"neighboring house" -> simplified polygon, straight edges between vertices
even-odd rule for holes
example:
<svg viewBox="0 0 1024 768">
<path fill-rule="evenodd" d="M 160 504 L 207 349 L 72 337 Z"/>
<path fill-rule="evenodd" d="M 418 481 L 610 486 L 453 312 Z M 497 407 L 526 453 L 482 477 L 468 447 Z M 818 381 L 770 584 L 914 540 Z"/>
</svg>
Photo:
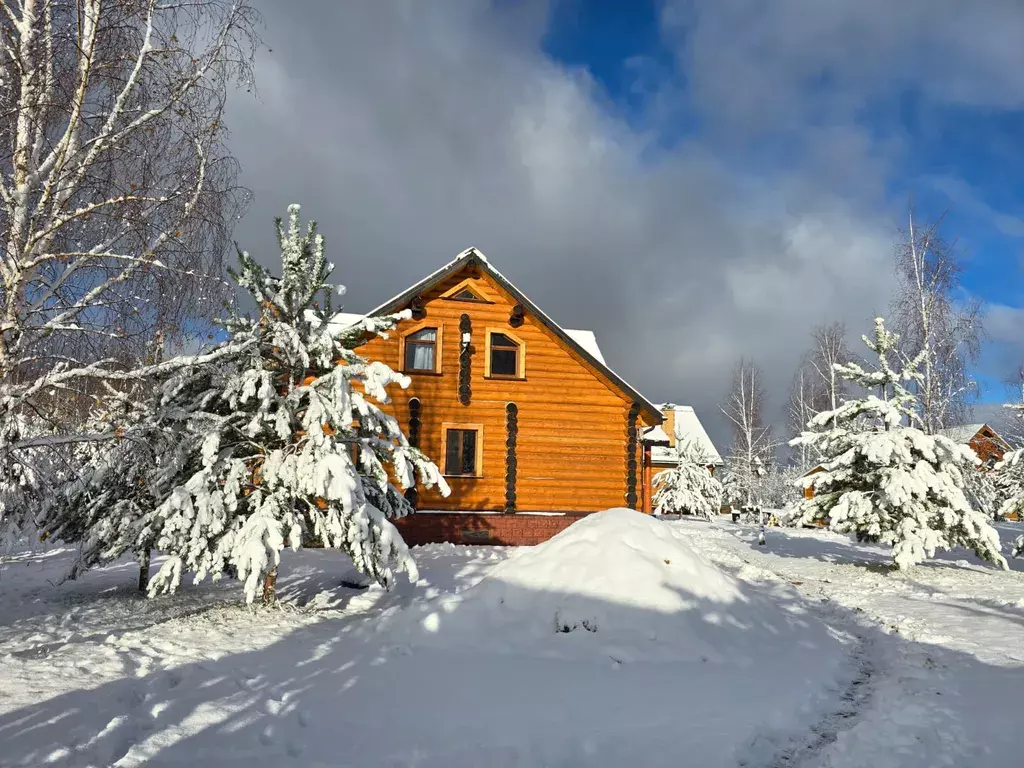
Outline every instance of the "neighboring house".
<svg viewBox="0 0 1024 768">
<path fill-rule="evenodd" d="M 411 309 L 412 319 L 402 321 L 388 338 L 372 338 L 358 351 L 409 375 L 413 383 L 406 389 L 393 388 L 386 410 L 396 417 L 409 440 L 439 464 L 452 490 L 449 498 L 422 488 L 409 494 L 419 513 L 397 522 L 409 544 L 441 541 L 516 544 L 538 543 L 568 526 L 578 516 L 612 507 L 643 509 L 647 503 L 640 430 L 662 422 L 661 411 L 607 366 L 592 332 L 563 329 L 495 269 L 478 250 L 470 248 L 447 265 L 369 313 L 377 316 Z M 360 315 L 343 319 L 356 323 Z"/>
<path fill-rule="evenodd" d="M 813 499 L 815 495 L 813 485 L 805 485 L 803 492 L 804 499 Z M 824 471 L 824 467 L 821 465 L 817 465 L 806 472 L 800 477 L 807 478 L 819 472 Z"/>
<path fill-rule="evenodd" d="M 1007 442 L 1001 438 L 988 424 L 980 423 L 979 424 L 961 425 L 940 430 L 940 433 L 958 443 L 970 446 L 981 460 L 983 468 L 991 468 L 1002 459 L 1005 453 L 1011 449 Z"/>
<path fill-rule="evenodd" d="M 643 440 L 645 451 L 645 471 L 644 484 L 647 491 L 644 497 L 645 503 L 643 511 L 650 512 L 653 492 L 653 476 L 663 470 L 676 465 L 678 459 L 675 447 L 680 439 L 694 442 L 708 458 L 708 470 L 714 474 L 715 468 L 723 464 L 723 460 L 692 407 L 670 403 L 658 405 L 664 419 L 662 424 L 649 427 L 644 431 Z"/>
</svg>

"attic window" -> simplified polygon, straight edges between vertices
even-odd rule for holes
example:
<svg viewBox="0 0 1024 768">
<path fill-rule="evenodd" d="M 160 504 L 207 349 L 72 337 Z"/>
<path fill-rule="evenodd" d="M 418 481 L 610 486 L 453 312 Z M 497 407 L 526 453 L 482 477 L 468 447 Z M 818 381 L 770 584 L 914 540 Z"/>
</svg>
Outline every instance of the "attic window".
<svg viewBox="0 0 1024 768">
<path fill-rule="evenodd" d="M 450 297 L 455 300 L 480 302 L 484 300 L 468 288 L 465 288 Z"/>
<path fill-rule="evenodd" d="M 521 379 L 525 377 L 525 367 L 524 363 L 525 345 L 520 341 L 505 333 L 492 331 L 487 333 L 487 357 L 486 376 L 493 378 L 514 379 Z"/>
</svg>

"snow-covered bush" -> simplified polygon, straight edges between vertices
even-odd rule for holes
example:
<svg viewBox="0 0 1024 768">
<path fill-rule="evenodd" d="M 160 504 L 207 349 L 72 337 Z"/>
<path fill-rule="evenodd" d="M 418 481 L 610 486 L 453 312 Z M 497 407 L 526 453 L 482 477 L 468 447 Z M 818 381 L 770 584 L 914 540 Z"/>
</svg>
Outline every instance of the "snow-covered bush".
<svg viewBox="0 0 1024 768">
<path fill-rule="evenodd" d="M 677 462 L 676 466 L 658 473 L 653 478 L 655 514 L 676 513 L 688 513 L 711 519 L 719 512 L 723 490 L 722 485 L 713 475 L 709 468 L 712 462 L 696 442 L 692 440 L 679 440 L 676 445 Z"/>
<path fill-rule="evenodd" d="M 274 278 L 247 253 L 239 252 L 240 268 L 232 277 L 251 295 L 259 314 L 254 318 L 236 315 L 224 323 L 229 336 L 198 364 L 177 368 L 158 385 L 140 423 L 126 429 L 117 446 L 83 480 L 87 486 L 70 489 L 88 504 L 81 503 L 53 527 L 59 536 L 82 535 L 76 524 L 90 520 L 84 551 L 92 553 L 89 564 L 153 546 L 168 555 L 149 585 L 150 594 L 174 591 L 187 570 L 198 580 L 233 572 L 244 582 L 246 600 L 253 601 L 262 583 L 269 599 L 281 551 L 313 539 L 346 552 L 360 570 L 385 587 L 392 585 L 396 570 L 415 576 L 415 564 L 391 520 L 412 511 L 401 491 L 420 479 L 424 486 L 449 491 L 435 464 L 406 440 L 396 420 L 374 404 L 387 402 L 389 385 L 409 386 L 409 379 L 380 362 L 366 360 L 352 350 L 374 335 L 387 333 L 403 315 L 364 319 L 355 325 L 344 325 L 331 310 L 331 291 L 326 281 L 333 268 L 325 259 L 323 241 L 312 222 L 305 234 L 300 231 L 298 206 L 291 206 L 287 227 L 278 219 L 283 276 Z"/>
<path fill-rule="evenodd" d="M 801 500 L 787 517 L 789 524 L 827 523 L 833 531 L 855 534 L 859 540 L 893 545 L 894 565 L 904 569 L 933 556 L 937 550 L 964 546 L 991 563 L 1006 568 L 997 533 L 983 513 L 973 509 L 965 493 L 967 473 L 976 471 L 977 459 L 972 450 L 940 435 L 928 435 L 912 426 L 916 417 L 915 398 L 904 385 L 920 381 L 920 355 L 898 371 L 891 367 L 888 357 L 896 351 L 897 336 L 887 330 L 881 317 L 875 321 L 874 339 L 863 338 L 868 347 L 878 355 L 878 369 L 870 371 L 855 363 L 837 366 L 838 373 L 871 394 L 844 402 L 835 410 L 822 412 L 812 419 L 809 430 L 793 441 L 810 443 L 822 453 L 822 471 L 800 481 L 814 489 L 814 498 Z"/>
</svg>

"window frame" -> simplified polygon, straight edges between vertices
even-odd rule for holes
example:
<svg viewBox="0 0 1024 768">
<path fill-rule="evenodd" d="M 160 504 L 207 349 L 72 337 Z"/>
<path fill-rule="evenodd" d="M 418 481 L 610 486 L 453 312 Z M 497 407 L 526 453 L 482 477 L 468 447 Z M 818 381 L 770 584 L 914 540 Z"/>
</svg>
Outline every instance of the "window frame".
<svg viewBox="0 0 1024 768">
<path fill-rule="evenodd" d="M 424 321 L 402 332 L 400 336 L 399 353 L 399 363 L 398 370 L 407 375 L 439 375 L 442 371 L 442 356 L 443 324 Z M 413 369 L 407 368 L 407 348 L 411 345 L 426 345 L 427 342 L 417 341 L 410 341 L 410 337 L 425 330 L 435 330 L 433 369 Z"/>
<path fill-rule="evenodd" d="M 484 378 L 505 381 L 526 380 L 526 344 L 523 339 L 505 328 L 493 327 L 486 327 L 485 332 L 485 341 Z M 516 373 L 511 375 L 507 374 L 497 374 L 492 372 L 492 338 L 495 333 L 505 336 L 517 345 Z M 497 349 L 507 349 L 507 347 L 498 346 Z"/>
<path fill-rule="evenodd" d="M 443 422 L 441 430 L 441 444 L 443 455 L 442 475 L 447 478 L 478 479 L 483 477 L 483 425 L 479 423 L 463 423 Z M 476 432 L 476 438 L 473 474 L 448 474 L 448 460 L 447 450 L 448 442 L 448 434 L 452 431 L 472 431 Z"/>
</svg>

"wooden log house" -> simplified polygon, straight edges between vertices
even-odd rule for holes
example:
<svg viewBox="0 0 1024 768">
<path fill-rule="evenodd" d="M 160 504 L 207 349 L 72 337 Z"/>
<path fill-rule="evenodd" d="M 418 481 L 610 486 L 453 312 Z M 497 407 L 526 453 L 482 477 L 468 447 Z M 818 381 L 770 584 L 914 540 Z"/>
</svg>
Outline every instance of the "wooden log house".
<svg viewBox="0 0 1024 768">
<path fill-rule="evenodd" d="M 401 322 L 388 338 L 371 338 L 358 352 L 407 374 L 413 383 L 405 390 L 394 388 L 387 410 L 398 419 L 410 441 L 438 463 L 452 490 L 448 497 L 418 487 L 408 495 L 418 512 L 397 522 L 409 544 L 443 541 L 516 545 L 540 543 L 569 525 L 580 516 L 612 507 L 650 508 L 645 463 L 651 457 L 640 441 L 643 428 L 662 423 L 661 411 L 607 366 L 592 333 L 563 329 L 495 269 L 480 251 L 471 247 L 445 266 L 369 313 L 377 316 L 411 309 L 413 318 Z"/>
</svg>

